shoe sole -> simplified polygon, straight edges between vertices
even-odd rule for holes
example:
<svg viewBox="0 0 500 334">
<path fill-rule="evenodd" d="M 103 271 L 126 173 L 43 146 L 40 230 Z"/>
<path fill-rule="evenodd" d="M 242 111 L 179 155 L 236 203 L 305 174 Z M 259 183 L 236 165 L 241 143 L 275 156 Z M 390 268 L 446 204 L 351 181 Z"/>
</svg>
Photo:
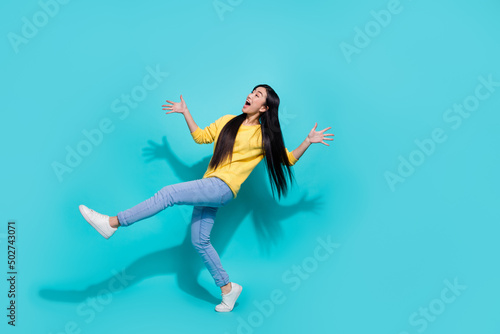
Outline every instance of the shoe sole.
<svg viewBox="0 0 500 334">
<path fill-rule="evenodd" d="M 239 284 L 238 287 L 237 294 L 236 296 L 235 303 L 234 303 L 232 308 L 227 310 L 225 310 L 217 311 L 217 308 L 216 311 L 219 312 L 231 312 L 233 310 L 237 300 L 239 297 L 242 291 L 242 288 Z"/>
<path fill-rule="evenodd" d="M 100 229 L 98 225 L 94 224 L 92 220 L 87 216 L 84 210 L 81 205 L 79 208 L 79 209 L 82 215 L 87 222 L 105 238 L 108 239 L 109 237 Z"/>
</svg>

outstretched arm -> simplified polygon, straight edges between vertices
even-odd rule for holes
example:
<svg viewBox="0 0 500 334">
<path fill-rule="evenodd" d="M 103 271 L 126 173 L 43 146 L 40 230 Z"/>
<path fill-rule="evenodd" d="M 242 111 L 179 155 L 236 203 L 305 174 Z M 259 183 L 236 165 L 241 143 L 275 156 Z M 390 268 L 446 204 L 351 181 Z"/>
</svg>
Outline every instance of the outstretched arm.
<svg viewBox="0 0 500 334">
<path fill-rule="evenodd" d="M 179 102 L 174 102 L 167 100 L 165 101 L 167 102 L 171 104 L 172 105 L 162 105 L 164 111 L 165 110 L 171 110 L 168 112 L 166 112 L 166 114 L 175 113 L 180 113 L 184 115 L 187 124 L 191 133 L 193 133 L 198 127 L 190 113 L 182 96 L 181 94 L 180 97 L 181 101 Z"/>
<path fill-rule="evenodd" d="M 334 134 L 325 134 L 323 133 L 327 130 L 332 128 L 330 127 L 326 128 L 320 131 L 316 131 L 317 123 L 315 123 L 315 125 L 306 138 L 297 148 L 292 151 L 293 156 L 297 159 L 298 159 L 302 156 L 309 146 L 313 143 L 322 143 L 327 146 L 329 146 L 329 144 L 325 143 L 324 140 L 332 140 L 333 142 L 333 138 L 324 138 L 327 136 L 334 136 Z"/>
</svg>

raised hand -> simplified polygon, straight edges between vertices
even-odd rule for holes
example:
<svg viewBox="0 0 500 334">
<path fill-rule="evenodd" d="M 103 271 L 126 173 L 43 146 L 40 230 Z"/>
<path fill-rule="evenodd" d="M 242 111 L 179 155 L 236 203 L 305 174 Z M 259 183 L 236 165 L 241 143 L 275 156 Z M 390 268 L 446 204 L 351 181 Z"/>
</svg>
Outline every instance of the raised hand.
<svg viewBox="0 0 500 334">
<path fill-rule="evenodd" d="M 162 105 L 163 109 L 161 110 L 171 110 L 168 112 L 166 112 L 166 114 L 175 113 L 179 113 L 184 114 L 188 109 L 184 100 L 181 93 L 180 98 L 181 102 L 174 102 L 167 100 L 165 101 L 167 102 L 171 104 L 172 105 Z"/>
<path fill-rule="evenodd" d="M 317 123 L 315 123 L 315 125 L 308 135 L 307 139 L 308 139 L 310 143 L 320 143 L 320 142 L 326 145 L 326 146 L 330 146 L 330 145 L 325 143 L 324 140 L 335 140 L 332 138 L 325 138 L 325 136 L 334 136 L 334 134 L 325 134 L 323 133 L 327 130 L 332 128 L 330 127 L 326 128 L 320 131 L 315 131 L 316 127 L 317 127 Z"/>
</svg>

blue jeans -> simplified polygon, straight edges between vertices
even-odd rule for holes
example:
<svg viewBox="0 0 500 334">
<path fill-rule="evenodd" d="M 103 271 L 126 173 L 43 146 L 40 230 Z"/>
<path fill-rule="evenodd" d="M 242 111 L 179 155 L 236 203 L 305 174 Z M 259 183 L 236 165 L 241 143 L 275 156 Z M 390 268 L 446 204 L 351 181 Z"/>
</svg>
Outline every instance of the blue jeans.
<svg viewBox="0 0 500 334">
<path fill-rule="evenodd" d="M 234 196 L 229 186 L 223 181 L 216 177 L 209 177 L 181 183 L 165 186 L 152 197 L 127 210 L 119 212 L 117 215 L 120 226 L 128 226 L 140 220 L 148 218 L 169 207 L 175 205 L 190 205 L 194 206 L 191 224 L 191 238 L 193 246 L 201 256 L 205 265 L 214 279 L 216 285 L 220 287 L 229 283 L 229 278 L 226 272 L 221 265 L 220 258 L 210 242 L 210 235 L 218 208 L 227 205 L 234 197 Z"/>
</svg>

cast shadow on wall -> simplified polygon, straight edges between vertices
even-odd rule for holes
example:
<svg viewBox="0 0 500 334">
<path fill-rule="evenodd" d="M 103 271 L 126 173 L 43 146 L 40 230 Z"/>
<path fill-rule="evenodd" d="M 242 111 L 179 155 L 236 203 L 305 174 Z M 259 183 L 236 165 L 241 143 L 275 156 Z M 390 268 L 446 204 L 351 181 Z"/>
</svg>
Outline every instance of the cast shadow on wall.
<svg viewBox="0 0 500 334">
<path fill-rule="evenodd" d="M 212 245 L 218 253 L 224 266 L 223 253 L 237 229 L 246 216 L 250 214 L 257 233 L 261 250 L 268 254 L 273 244 L 277 244 L 282 235 L 282 221 L 300 212 L 318 212 L 323 205 L 319 197 L 307 199 L 305 193 L 297 203 L 290 205 L 282 205 L 272 197 L 264 161 L 261 161 L 241 187 L 237 198 L 218 210 L 215 223 L 210 236 Z M 198 277 L 202 270 L 206 270 L 202 260 L 191 244 L 191 235 L 190 224 L 187 224 L 185 237 L 181 244 L 145 255 L 135 260 L 122 271 L 131 279 L 123 283 L 123 288 L 127 288 L 145 279 L 158 275 L 175 274 L 179 286 L 184 292 L 213 304 L 219 304 L 220 298 L 215 297 L 198 283 Z M 161 145 L 148 140 L 150 146 L 143 149 L 143 155 L 147 162 L 159 159 L 165 161 L 175 175 L 183 182 L 202 178 L 210 160 L 211 155 L 192 166 L 187 166 L 174 155 L 165 136 Z M 41 297 L 50 300 L 66 302 L 81 302 L 98 295 L 101 290 L 109 290 L 110 283 L 116 281 L 114 275 L 94 284 L 89 286 L 84 290 L 71 290 L 41 289 L 39 293 Z M 298 191 L 296 185 L 288 191 Z M 230 267 L 225 268 L 231 277 Z M 141 228 L 133 225 L 128 228 Z"/>
</svg>

